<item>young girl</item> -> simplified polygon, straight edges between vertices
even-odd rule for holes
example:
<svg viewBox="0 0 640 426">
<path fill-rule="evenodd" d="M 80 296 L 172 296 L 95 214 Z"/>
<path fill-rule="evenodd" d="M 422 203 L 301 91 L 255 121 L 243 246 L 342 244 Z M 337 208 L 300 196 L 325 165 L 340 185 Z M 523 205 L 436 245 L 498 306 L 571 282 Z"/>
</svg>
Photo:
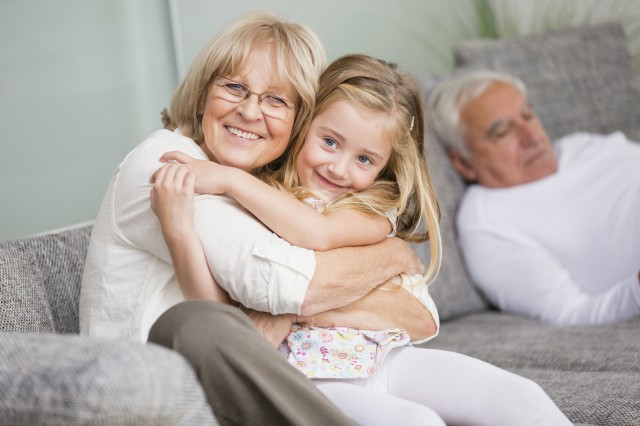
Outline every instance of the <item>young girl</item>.
<svg viewBox="0 0 640 426">
<path fill-rule="evenodd" d="M 162 167 L 155 177 L 156 182 L 167 180 L 200 192 L 230 195 L 276 233 L 293 244 L 316 250 L 374 243 L 392 234 L 412 242 L 430 241 L 432 255 L 425 278 L 401 278 L 401 286 L 385 286 L 386 290 L 410 291 L 420 299 L 438 324 L 437 312 L 424 283 L 436 275 L 440 262 L 441 249 L 437 204 L 428 175 L 423 146 L 424 134 L 422 93 L 415 80 L 397 70 L 395 65 L 362 55 L 348 55 L 332 63 L 322 75 L 314 113 L 290 151 L 283 166 L 274 172 L 261 174 L 262 181 L 240 170 L 192 159 L 184 154 L 173 152 L 165 154 L 163 161 L 174 160 L 188 165 L 189 173 L 175 164 Z M 527 380 L 472 358 L 452 353 L 407 347 L 410 338 L 404 330 L 392 329 L 380 330 L 368 322 L 359 329 L 341 327 L 321 328 L 294 324 L 284 348 L 289 361 L 310 377 L 316 379 L 321 390 L 351 417 L 364 424 L 386 424 L 397 423 L 442 424 L 441 417 L 448 423 L 467 424 L 566 424 L 567 420 L 537 385 Z M 201 251 L 188 257 L 202 266 L 175 265 L 179 279 L 211 283 L 212 279 Z M 462 399 L 481 401 L 479 408 L 462 409 L 455 401 Z M 173 225 L 159 214 L 164 229 Z M 230 82 L 224 89 L 231 91 L 240 89 Z M 492 388 L 490 396 L 481 390 Z M 419 228 L 424 220 L 426 231 Z"/>
<path fill-rule="evenodd" d="M 304 127 L 283 167 L 274 173 L 265 173 L 260 176 L 265 182 L 239 169 L 202 161 L 198 169 L 190 168 L 197 173 L 197 192 L 230 195 L 274 232 L 294 245 L 315 250 L 326 250 L 340 247 L 372 244 L 394 234 L 410 242 L 430 241 L 432 257 L 425 279 L 435 276 L 439 265 L 441 249 L 438 205 L 429 179 L 423 148 L 423 103 L 419 85 L 407 75 L 398 72 L 396 66 L 364 55 L 351 55 L 336 60 L 323 74 L 312 121 Z M 343 327 L 328 329 L 295 326 L 288 340 L 288 359 L 308 376 L 318 378 L 365 378 L 373 375 L 390 348 L 407 344 L 410 339 L 405 330 L 359 331 Z M 437 310 L 425 286 L 412 285 L 412 279 L 405 277 L 400 281 L 427 307 L 438 327 Z M 193 159 L 182 153 L 172 152 L 163 156 L 162 161 L 174 160 L 194 165 Z M 224 88 L 229 91 L 238 90 L 231 81 Z M 429 232 L 418 230 L 423 218 Z"/>
</svg>

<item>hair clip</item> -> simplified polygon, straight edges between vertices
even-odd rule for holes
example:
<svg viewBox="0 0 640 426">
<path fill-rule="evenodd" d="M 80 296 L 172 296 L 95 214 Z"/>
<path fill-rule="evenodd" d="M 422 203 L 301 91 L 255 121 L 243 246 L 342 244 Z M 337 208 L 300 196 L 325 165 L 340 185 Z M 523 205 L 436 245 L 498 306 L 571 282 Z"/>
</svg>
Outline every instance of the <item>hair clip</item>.
<svg viewBox="0 0 640 426">
<path fill-rule="evenodd" d="M 414 126 L 415 116 L 412 116 L 412 118 L 410 126 L 410 131 L 412 131 Z"/>
</svg>

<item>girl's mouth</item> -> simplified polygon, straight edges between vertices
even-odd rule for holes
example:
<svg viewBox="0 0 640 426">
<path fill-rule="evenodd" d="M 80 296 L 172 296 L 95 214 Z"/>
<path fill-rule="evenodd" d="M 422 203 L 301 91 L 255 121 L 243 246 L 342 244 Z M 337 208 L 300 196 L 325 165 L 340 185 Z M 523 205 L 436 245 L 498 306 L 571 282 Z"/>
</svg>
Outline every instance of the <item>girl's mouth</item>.
<svg viewBox="0 0 640 426">
<path fill-rule="evenodd" d="M 318 179 L 323 186 L 329 189 L 335 190 L 338 189 L 344 189 L 344 187 L 340 185 L 336 184 L 323 176 L 320 173 L 316 172 Z"/>
</svg>

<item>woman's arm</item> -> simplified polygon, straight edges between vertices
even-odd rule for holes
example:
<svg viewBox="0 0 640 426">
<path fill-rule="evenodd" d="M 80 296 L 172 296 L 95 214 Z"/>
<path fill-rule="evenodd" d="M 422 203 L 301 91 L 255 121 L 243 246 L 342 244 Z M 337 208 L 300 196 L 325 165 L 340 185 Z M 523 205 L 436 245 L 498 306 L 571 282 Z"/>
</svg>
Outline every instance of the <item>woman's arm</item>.
<svg viewBox="0 0 640 426">
<path fill-rule="evenodd" d="M 169 250 L 179 285 L 185 299 L 200 299 L 213 300 L 225 303 L 232 303 L 227 293 L 220 288 L 213 278 L 209 270 L 200 241 L 193 228 L 193 216 L 195 175 L 189 172 L 185 167 L 172 163 L 162 167 L 153 176 L 154 184 L 151 194 L 151 207 L 161 223 L 162 232 Z"/>
<path fill-rule="evenodd" d="M 165 153 L 160 161 L 169 161 L 174 160 L 186 165 L 189 170 L 197 175 L 195 191 L 210 194 L 226 194 L 231 196 L 274 232 L 292 244 L 300 247 L 322 251 L 341 247 L 366 245 L 380 242 L 391 230 L 390 222 L 386 217 L 349 210 L 332 211 L 327 214 L 321 214 L 293 197 L 272 187 L 240 169 L 224 166 L 208 161 L 198 160 L 178 151 Z"/>
<path fill-rule="evenodd" d="M 371 330 L 381 330 L 395 328 L 405 329 L 411 337 L 411 341 L 423 341 L 430 338 L 438 332 L 438 325 L 430 311 L 412 294 L 393 283 L 389 283 L 375 289 L 359 300 L 347 306 L 327 311 L 302 319 L 306 324 L 324 327 L 339 326 Z"/>
</svg>

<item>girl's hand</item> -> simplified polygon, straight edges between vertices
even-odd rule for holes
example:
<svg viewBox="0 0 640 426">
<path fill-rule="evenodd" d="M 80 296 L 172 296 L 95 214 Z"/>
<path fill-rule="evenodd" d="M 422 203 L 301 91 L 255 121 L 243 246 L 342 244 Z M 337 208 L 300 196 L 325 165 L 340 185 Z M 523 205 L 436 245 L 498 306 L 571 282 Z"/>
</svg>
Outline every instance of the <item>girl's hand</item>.
<svg viewBox="0 0 640 426">
<path fill-rule="evenodd" d="M 199 160 L 179 151 L 171 151 L 164 154 L 160 159 L 161 162 L 176 162 L 183 165 L 192 173 L 196 176 L 195 192 L 199 193 L 214 194 L 223 194 L 228 191 L 231 180 L 231 176 L 235 169 L 230 167 L 224 166 L 209 160 Z"/>
<path fill-rule="evenodd" d="M 194 195 L 194 187 L 196 179 L 196 175 L 192 173 L 184 166 L 177 163 L 169 163 L 157 170 L 152 177 L 153 188 L 150 193 L 151 197 L 151 207 L 153 211 L 160 220 L 161 226 L 166 238 L 174 232 L 191 232 L 193 227 Z"/>
</svg>

